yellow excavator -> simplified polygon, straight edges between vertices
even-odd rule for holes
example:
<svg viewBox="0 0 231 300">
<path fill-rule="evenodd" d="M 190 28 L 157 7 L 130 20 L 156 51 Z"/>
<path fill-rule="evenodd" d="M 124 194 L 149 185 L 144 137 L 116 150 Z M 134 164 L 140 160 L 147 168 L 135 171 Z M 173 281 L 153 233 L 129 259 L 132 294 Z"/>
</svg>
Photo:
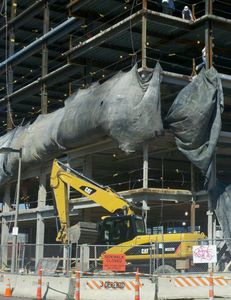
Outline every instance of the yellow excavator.
<svg viewBox="0 0 231 300">
<path fill-rule="evenodd" d="M 73 188 L 84 196 L 98 204 L 113 215 L 103 217 L 97 227 L 97 239 L 96 243 L 99 245 L 108 245 L 106 253 L 115 254 L 126 254 L 126 261 L 131 263 L 144 261 L 149 262 L 151 257 L 154 259 L 164 260 L 164 263 L 176 268 L 176 260 L 183 262 L 189 262 L 192 258 L 192 247 L 207 237 L 202 233 L 159 234 L 151 235 L 146 234 L 145 224 L 142 216 L 136 215 L 135 211 L 140 210 L 140 207 L 126 200 L 109 187 L 101 185 L 85 176 L 81 173 L 69 167 L 58 160 L 54 160 L 50 180 L 50 184 L 54 192 L 55 204 L 60 224 L 60 228 L 56 240 L 62 243 L 68 243 L 70 226 L 69 213 L 68 186 Z M 184 268 L 189 268 L 190 264 Z"/>
</svg>

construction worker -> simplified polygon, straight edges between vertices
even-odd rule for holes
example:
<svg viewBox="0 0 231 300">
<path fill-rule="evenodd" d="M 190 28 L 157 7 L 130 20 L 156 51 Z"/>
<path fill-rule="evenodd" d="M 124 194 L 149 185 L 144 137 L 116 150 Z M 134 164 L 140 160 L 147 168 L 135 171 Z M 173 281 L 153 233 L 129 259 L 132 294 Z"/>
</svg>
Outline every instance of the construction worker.
<svg viewBox="0 0 231 300">
<path fill-rule="evenodd" d="M 162 0 L 162 11 L 164 14 L 173 15 L 173 13 L 175 9 L 175 7 L 174 0 Z"/>
<path fill-rule="evenodd" d="M 183 19 L 192 21 L 194 20 L 192 14 L 192 13 L 188 6 L 184 6 L 184 9 L 182 11 L 182 17 Z"/>
<path fill-rule="evenodd" d="M 203 67 L 206 65 L 206 48 L 205 46 L 202 50 L 202 62 L 198 65 L 196 67 L 196 71 L 198 71 Z"/>
</svg>

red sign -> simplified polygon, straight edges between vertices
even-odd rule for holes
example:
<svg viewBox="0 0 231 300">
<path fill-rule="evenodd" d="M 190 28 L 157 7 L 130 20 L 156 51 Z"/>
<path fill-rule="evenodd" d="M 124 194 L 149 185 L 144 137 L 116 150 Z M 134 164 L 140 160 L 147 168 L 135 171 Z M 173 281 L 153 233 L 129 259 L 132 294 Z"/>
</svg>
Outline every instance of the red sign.
<svg viewBox="0 0 231 300">
<path fill-rule="evenodd" d="M 126 269 L 126 258 L 125 254 L 104 254 L 103 257 L 103 271 L 125 271 Z"/>
</svg>

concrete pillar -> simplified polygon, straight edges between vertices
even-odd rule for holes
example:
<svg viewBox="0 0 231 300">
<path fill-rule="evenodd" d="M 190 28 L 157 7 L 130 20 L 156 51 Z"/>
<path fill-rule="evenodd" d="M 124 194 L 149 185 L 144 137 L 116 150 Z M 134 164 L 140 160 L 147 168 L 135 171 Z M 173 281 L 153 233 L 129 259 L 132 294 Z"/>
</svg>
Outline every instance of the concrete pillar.
<svg viewBox="0 0 231 300">
<path fill-rule="evenodd" d="M 148 172 L 148 152 L 149 146 L 148 148 L 148 143 L 145 143 L 143 146 L 143 188 L 147 189 L 148 187 L 148 179 L 149 181 Z M 143 210 L 143 217 L 146 229 L 147 231 L 147 210 Z M 143 208 L 147 208 L 147 203 L 146 199 L 143 199 Z"/>
<path fill-rule="evenodd" d="M 69 264 L 70 260 L 69 262 L 70 250 L 70 245 L 64 245 L 63 250 L 63 272 L 64 274 L 68 274 L 69 272 Z"/>
<path fill-rule="evenodd" d="M 92 178 L 93 175 L 92 168 L 93 163 L 92 156 L 89 155 L 85 157 L 83 169 L 83 174 L 88 177 L 91 178 Z"/>
<path fill-rule="evenodd" d="M 37 215 L 36 234 L 36 266 L 39 261 L 39 260 L 43 258 L 44 252 L 44 245 L 43 247 L 44 242 L 45 228 L 45 224 L 41 214 L 40 210 L 45 207 L 46 203 L 46 176 L 45 174 L 41 174 L 40 177 L 39 189 L 38 194 L 38 207 L 37 205 L 38 210 Z"/>
<path fill-rule="evenodd" d="M 90 250 L 89 246 L 86 244 L 84 244 L 80 246 L 80 270 L 84 272 L 88 271 L 89 269 Z"/>
<path fill-rule="evenodd" d="M 43 258 L 44 252 L 44 248 L 43 243 L 44 245 L 44 240 L 45 226 L 44 221 L 40 213 L 38 211 L 37 215 L 36 234 L 36 265 L 38 264 L 39 260 Z"/>
<path fill-rule="evenodd" d="M 41 174 L 40 177 L 39 182 L 38 199 L 38 206 L 36 207 L 40 208 L 44 208 L 46 204 L 46 176 L 45 174 Z"/>
<path fill-rule="evenodd" d="M 4 217 L 4 213 L 6 213 L 10 211 L 11 210 L 10 191 L 10 184 L 9 184 L 5 186 L 5 188 L 3 202 L 3 213 L 1 231 L 1 237 L 2 263 L 2 267 L 3 269 L 6 265 L 7 267 L 7 245 L 10 232 L 10 231 L 9 227 L 10 223 L 7 223 L 6 219 Z"/>
</svg>

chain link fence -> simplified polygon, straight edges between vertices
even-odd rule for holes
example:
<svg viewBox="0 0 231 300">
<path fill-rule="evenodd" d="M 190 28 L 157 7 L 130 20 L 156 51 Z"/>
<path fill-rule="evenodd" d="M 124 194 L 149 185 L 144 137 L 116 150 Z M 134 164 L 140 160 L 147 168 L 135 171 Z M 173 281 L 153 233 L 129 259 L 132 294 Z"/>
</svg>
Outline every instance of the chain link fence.
<svg viewBox="0 0 231 300">
<path fill-rule="evenodd" d="M 32 274 L 37 272 L 38 266 L 42 266 L 45 275 L 52 275 L 56 274 L 69 275 L 77 269 L 90 274 L 103 272 L 103 254 L 125 254 L 126 260 L 126 272 L 134 272 L 139 268 L 140 272 L 151 275 L 156 274 L 167 274 L 207 272 L 212 269 L 217 272 L 229 272 L 231 269 L 231 255 L 224 239 L 210 241 L 206 239 L 198 241 L 179 241 L 143 244 L 138 246 L 126 244 L 120 245 L 82 245 L 72 244 L 68 245 L 52 244 L 38 245 L 21 243 L 17 244 L 16 267 L 16 273 Z M 11 268 L 12 248 L 12 244 L 0 246 L 0 263 L 2 272 L 10 272 Z M 214 254 L 208 245 L 216 245 L 216 249 L 217 263 L 193 263 L 193 245 L 201 246 L 197 251 L 197 255 L 202 259 L 212 260 Z"/>
</svg>

